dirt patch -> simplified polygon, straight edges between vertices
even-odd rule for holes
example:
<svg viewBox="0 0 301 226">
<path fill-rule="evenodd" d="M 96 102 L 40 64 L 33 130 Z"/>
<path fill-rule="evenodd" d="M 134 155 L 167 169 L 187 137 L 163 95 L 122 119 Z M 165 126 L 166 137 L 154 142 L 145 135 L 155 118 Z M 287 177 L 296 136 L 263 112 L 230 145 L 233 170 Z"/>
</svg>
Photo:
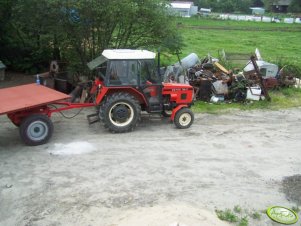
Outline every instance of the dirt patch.
<svg viewBox="0 0 301 226">
<path fill-rule="evenodd" d="M 59 114 L 54 114 L 51 118 L 54 124 L 54 134 L 48 144 L 34 147 L 25 146 L 19 138 L 18 128 L 13 125 L 5 115 L 0 118 L 0 225 L 8 226 L 13 225 L 89 225 L 112 226 L 129 225 L 170 226 L 177 222 L 181 226 L 207 225 L 202 222 L 203 210 L 210 213 L 207 219 L 217 225 L 219 221 L 215 215 L 214 209 L 232 209 L 236 205 L 251 212 L 264 210 L 273 205 L 280 205 L 290 207 L 295 205 L 295 201 L 287 199 L 281 190 L 283 178 L 289 175 L 301 175 L 301 157 L 300 153 L 301 137 L 301 108 L 278 111 L 241 111 L 230 112 L 222 115 L 196 114 L 194 124 L 188 130 L 179 130 L 165 118 L 145 115 L 136 130 L 122 134 L 111 134 L 99 123 L 88 125 L 86 115 L 94 113 L 95 108 L 83 110 L 76 118 L 69 120 L 64 118 Z M 249 219 L 249 225 L 276 225 L 263 213 L 260 220 Z M 65 112 L 71 115 L 79 110 Z M 155 221 L 156 217 L 163 222 Z"/>
<path fill-rule="evenodd" d="M 215 214 L 208 211 L 181 204 L 174 204 L 170 205 L 163 205 L 152 207 L 145 207 L 133 210 L 125 211 L 122 215 L 118 217 L 113 225 L 124 226 L 135 226 L 150 225 L 154 226 L 156 225 L 173 226 L 200 226 L 198 225 L 207 226 L 229 226 L 229 224 L 218 219 Z"/>
<path fill-rule="evenodd" d="M 297 205 L 301 205 L 301 174 L 297 174 L 299 175 L 288 176 L 290 177 L 285 177 L 282 182 L 282 189 L 284 193 L 285 193 L 288 200 L 291 201 L 296 202 Z"/>
</svg>

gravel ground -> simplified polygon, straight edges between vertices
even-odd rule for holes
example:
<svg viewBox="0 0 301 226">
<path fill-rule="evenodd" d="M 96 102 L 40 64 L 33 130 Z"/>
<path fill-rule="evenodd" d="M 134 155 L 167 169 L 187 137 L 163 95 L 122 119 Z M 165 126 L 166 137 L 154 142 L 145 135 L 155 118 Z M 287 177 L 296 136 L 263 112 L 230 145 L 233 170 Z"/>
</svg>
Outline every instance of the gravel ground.
<svg viewBox="0 0 301 226">
<path fill-rule="evenodd" d="M 214 209 L 232 208 L 237 205 L 247 212 L 260 212 L 272 205 L 279 205 L 290 207 L 300 204 L 300 191 L 301 157 L 300 151 L 301 137 L 301 108 L 276 111 L 235 111 L 220 115 L 196 114 L 195 122 L 190 129 L 182 130 L 177 129 L 165 119 L 158 116 L 143 116 L 141 122 L 134 132 L 122 134 L 110 134 L 99 122 L 89 126 L 85 116 L 94 109 L 82 111 L 76 118 L 69 120 L 58 114 L 53 116 L 54 134 L 48 144 L 35 147 L 24 146 L 18 135 L 18 129 L 3 115 L 0 119 L 0 225 L 99 225 L 103 226 L 136 225 L 164 226 L 179 225 L 183 226 L 206 225 L 227 225 L 217 219 Z M 262 212 L 260 221 L 249 218 L 249 225 L 276 225 Z M 71 116 L 76 111 L 67 113 Z"/>
</svg>

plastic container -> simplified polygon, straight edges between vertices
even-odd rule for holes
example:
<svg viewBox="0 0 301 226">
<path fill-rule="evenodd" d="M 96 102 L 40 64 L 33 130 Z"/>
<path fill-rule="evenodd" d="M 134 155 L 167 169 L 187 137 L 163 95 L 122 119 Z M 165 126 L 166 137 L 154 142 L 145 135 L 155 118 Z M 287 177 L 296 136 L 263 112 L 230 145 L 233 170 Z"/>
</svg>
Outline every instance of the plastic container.
<svg viewBox="0 0 301 226">
<path fill-rule="evenodd" d="M 199 59 L 197 55 L 194 53 L 192 53 L 185 57 L 186 58 L 181 59 L 181 65 L 184 69 L 188 69 L 188 68 L 192 67 L 198 63 L 199 63 Z M 174 65 L 176 66 L 180 66 L 180 63 L 179 62 Z"/>
<path fill-rule="evenodd" d="M 36 76 L 36 84 L 38 85 L 42 84 L 40 82 L 40 77 L 38 73 Z"/>
<path fill-rule="evenodd" d="M 259 87 L 250 87 L 250 89 L 249 87 L 247 91 L 247 95 L 246 99 L 250 100 L 254 100 L 259 101 L 261 96 L 261 88 Z"/>
<path fill-rule="evenodd" d="M 210 102 L 215 103 L 224 102 L 224 96 L 223 95 L 219 95 L 215 96 L 215 95 L 211 97 Z"/>
</svg>

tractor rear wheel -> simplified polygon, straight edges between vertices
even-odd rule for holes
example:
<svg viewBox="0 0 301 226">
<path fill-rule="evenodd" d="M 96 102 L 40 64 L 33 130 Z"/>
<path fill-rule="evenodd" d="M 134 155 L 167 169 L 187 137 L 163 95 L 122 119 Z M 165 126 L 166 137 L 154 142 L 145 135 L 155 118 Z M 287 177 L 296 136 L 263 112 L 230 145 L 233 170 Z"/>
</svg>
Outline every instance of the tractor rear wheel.
<svg viewBox="0 0 301 226">
<path fill-rule="evenodd" d="M 33 114 L 23 119 L 19 128 L 20 136 L 24 142 L 28 145 L 33 146 L 44 144 L 51 138 L 53 131 L 53 125 L 49 117 L 45 115 L 39 114 Z"/>
<path fill-rule="evenodd" d="M 104 121 L 104 126 L 112 132 L 121 133 L 131 131 L 135 128 L 140 120 L 141 107 L 139 103 L 136 98 L 128 93 L 118 92 L 120 93 L 115 93 L 108 97 L 102 109 L 100 118 Z"/>
<path fill-rule="evenodd" d="M 194 115 L 192 111 L 188 108 L 184 107 L 186 108 L 183 108 L 178 111 L 177 112 L 174 119 L 174 123 L 176 126 L 176 127 L 180 129 L 184 129 L 189 128 L 192 124 L 194 120 Z"/>
</svg>

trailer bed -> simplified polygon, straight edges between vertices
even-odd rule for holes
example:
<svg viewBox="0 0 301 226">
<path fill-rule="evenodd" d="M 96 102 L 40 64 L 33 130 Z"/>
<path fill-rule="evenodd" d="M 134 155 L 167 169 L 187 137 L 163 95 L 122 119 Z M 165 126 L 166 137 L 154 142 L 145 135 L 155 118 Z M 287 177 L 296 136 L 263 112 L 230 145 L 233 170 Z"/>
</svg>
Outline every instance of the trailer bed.
<svg viewBox="0 0 301 226">
<path fill-rule="evenodd" d="M 70 96 L 44 86 L 33 83 L 33 84 L 22 85 L 8 88 L 0 89 L 0 115 L 5 114 L 11 113 L 40 106 L 45 105 L 70 98 Z"/>
</svg>

